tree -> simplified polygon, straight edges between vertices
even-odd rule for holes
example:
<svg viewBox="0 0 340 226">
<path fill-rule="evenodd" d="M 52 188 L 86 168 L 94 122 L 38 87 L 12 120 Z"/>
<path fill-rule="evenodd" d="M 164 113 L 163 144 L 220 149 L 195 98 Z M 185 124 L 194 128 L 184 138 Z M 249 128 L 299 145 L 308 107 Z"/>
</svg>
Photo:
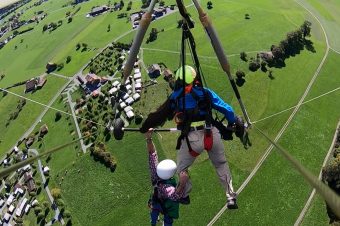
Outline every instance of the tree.
<svg viewBox="0 0 340 226">
<path fill-rule="evenodd" d="M 34 209 L 35 214 L 37 215 L 42 212 L 42 208 L 40 206 L 36 206 Z"/>
<path fill-rule="evenodd" d="M 244 51 L 240 53 L 240 59 L 246 62 L 249 61 L 247 59 L 247 55 Z"/>
<path fill-rule="evenodd" d="M 236 72 L 236 75 L 237 79 L 243 79 L 241 78 L 245 77 L 245 73 L 243 71 L 239 70 Z"/>
<path fill-rule="evenodd" d="M 72 17 L 68 17 L 68 23 L 70 23 L 74 20 L 73 19 Z"/>
<path fill-rule="evenodd" d="M 58 26 L 61 26 L 63 22 L 64 21 L 60 20 L 58 22 Z"/>
<path fill-rule="evenodd" d="M 257 71 L 260 67 L 260 64 L 256 61 L 252 60 L 249 64 L 249 70 L 253 72 Z"/>
<path fill-rule="evenodd" d="M 303 34 L 304 39 L 305 37 L 309 37 L 310 36 L 311 28 L 312 23 L 308 21 L 303 21 L 305 22 L 301 25 L 300 29 Z"/>
<path fill-rule="evenodd" d="M 207 9 L 209 9 L 209 10 L 213 8 L 213 3 L 210 1 L 208 1 L 207 4 Z"/>
<path fill-rule="evenodd" d="M 54 199 L 59 199 L 61 196 L 61 189 L 57 188 L 53 188 L 51 191 L 51 194 Z"/>
<path fill-rule="evenodd" d="M 110 32 L 111 27 L 109 23 L 108 25 L 107 30 L 107 32 Z"/>
<path fill-rule="evenodd" d="M 285 54 L 282 48 L 278 46 L 273 45 L 271 48 L 272 53 L 275 59 L 284 59 L 284 56 Z"/>
<path fill-rule="evenodd" d="M 80 43 L 77 43 L 76 46 L 76 50 L 79 50 L 81 46 Z"/>
<path fill-rule="evenodd" d="M 250 19 L 250 15 L 248 13 L 246 14 L 245 15 L 245 19 L 248 19 L 246 20 Z"/>
<path fill-rule="evenodd" d="M 64 63 L 60 63 L 59 65 L 58 63 L 57 70 L 59 71 L 63 69 L 64 65 Z"/>
<path fill-rule="evenodd" d="M 82 43 L 83 51 L 87 50 L 88 44 L 84 43 Z"/>
<path fill-rule="evenodd" d="M 72 56 L 67 56 L 66 61 L 67 64 L 70 62 L 72 58 L 70 57 Z"/>
<path fill-rule="evenodd" d="M 62 116 L 61 112 L 57 111 L 55 114 L 55 121 L 59 121 L 60 120 Z"/>
</svg>

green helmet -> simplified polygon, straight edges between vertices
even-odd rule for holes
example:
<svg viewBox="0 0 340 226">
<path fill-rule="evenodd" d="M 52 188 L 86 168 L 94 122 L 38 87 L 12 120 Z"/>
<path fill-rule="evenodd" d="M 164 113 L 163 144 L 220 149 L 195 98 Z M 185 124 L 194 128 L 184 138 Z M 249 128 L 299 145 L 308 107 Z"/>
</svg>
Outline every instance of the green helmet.
<svg viewBox="0 0 340 226">
<path fill-rule="evenodd" d="M 186 84 L 191 84 L 194 80 L 196 76 L 196 72 L 194 68 L 190 66 L 186 65 L 185 66 L 185 80 Z M 176 80 L 182 80 L 183 78 L 183 67 L 180 67 L 176 72 Z"/>
</svg>

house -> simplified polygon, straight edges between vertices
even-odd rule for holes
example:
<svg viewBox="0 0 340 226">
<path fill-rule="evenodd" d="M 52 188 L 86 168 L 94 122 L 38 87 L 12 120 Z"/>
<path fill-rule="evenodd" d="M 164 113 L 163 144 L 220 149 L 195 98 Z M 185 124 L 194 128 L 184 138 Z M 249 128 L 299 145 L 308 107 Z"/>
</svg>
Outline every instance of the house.
<svg viewBox="0 0 340 226">
<path fill-rule="evenodd" d="M 19 187 L 15 189 L 14 194 L 15 196 L 22 195 L 24 194 L 24 190 L 21 188 Z"/>
<path fill-rule="evenodd" d="M 124 100 L 128 99 L 130 97 L 128 96 L 130 95 L 126 94 L 121 98 Z"/>
<path fill-rule="evenodd" d="M 16 215 L 17 217 L 21 217 L 23 213 L 23 211 L 28 201 L 28 199 L 26 198 L 24 198 L 20 205 L 17 209 L 16 211 Z"/>
<path fill-rule="evenodd" d="M 15 208 L 15 206 L 14 205 L 10 205 L 10 207 L 8 209 L 8 213 L 12 214 Z"/>
<path fill-rule="evenodd" d="M 95 98 L 99 96 L 99 91 L 98 90 L 94 90 L 91 94 L 91 96 Z"/>
<path fill-rule="evenodd" d="M 49 175 L 50 170 L 48 166 L 44 166 L 46 167 L 43 167 L 43 174 L 46 175 L 44 176 Z"/>
<path fill-rule="evenodd" d="M 101 81 L 100 79 L 101 84 L 105 84 L 108 80 L 108 78 L 106 77 L 101 77 Z"/>
<path fill-rule="evenodd" d="M 39 137 L 43 138 L 48 132 L 48 128 L 46 124 L 45 123 L 42 127 L 41 125 Z"/>
<path fill-rule="evenodd" d="M 139 91 L 142 87 L 141 83 L 136 83 L 135 85 L 135 89 L 138 90 L 139 88 Z"/>
<path fill-rule="evenodd" d="M 28 192 L 36 191 L 37 189 L 33 178 L 31 174 L 27 172 L 24 175 L 24 180 L 28 190 Z"/>
<path fill-rule="evenodd" d="M 152 14 L 154 14 L 156 18 L 163 16 L 166 10 L 165 8 L 161 7 L 160 8 L 154 9 L 154 13 Z"/>
<path fill-rule="evenodd" d="M 101 80 L 100 77 L 99 78 L 96 74 L 90 73 L 86 75 L 85 80 L 88 82 L 86 83 L 92 85 L 96 84 L 99 84 Z"/>
<path fill-rule="evenodd" d="M 6 202 L 6 205 L 9 206 L 11 205 L 14 200 L 15 196 L 14 198 L 14 194 L 11 194 L 8 198 Z"/>
<path fill-rule="evenodd" d="M 173 77 L 173 73 L 170 69 L 166 68 L 163 72 L 164 78 L 164 80 L 169 81 L 171 77 L 172 78 Z"/>
<path fill-rule="evenodd" d="M 57 64 L 52 62 L 48 62 L 46 66 L 46 70 L 48 74 L 49 73 L 55 70 L 56 70 L 57 66 Z"/>
<path fill-rule="evenodd" d="M 132 96 L 135 101 L 138 101 L 140 98 L 141 97 L 140 94 L 136 93 Z"/>
<path fill-rule="evenodd" d="M 134 70 L 134 72 L 135 74 L 140 73 L 140 69 L 138 68 Z"/>
<path fill-rule="evenodd" d="M 34 207 L 38 205 L 39 203 L 37 199 L 36 199 L 32 201 L 31 206 Z"/>
<path fill-rule="evenodd" d="M 34 78 L 32 79 L 27 81 L 25 85 L 26 86 L 25 90 L 25 94 L 26 93 L 36 90 L 36 87 L 38 83 L 36 79 Z"/>
<path fill-rule="evenodd" d="M 26 84 L 25 93 L 27 93 L 35 90 L 40 89 L 44 86 L 47 80 L 45 76 L 41 76 L 37 78 L 33 78 L 27 81 Z"/>
<path fill-rule="evenodd" d="M 121 109 L 123 109 L 127 106 L 125 102 L 121 102 L 119 106 L 120 106 Z"/>
<path fill-rule="evenodd" d="M 113 88 L 109 90 L 110 95 L 112 95 L 118 91 L 119 90 L 115 87 L 113 87 Z"/>
<path fill-rule="evenodd" d="M 134 119 L 132 118 L 136 115 L 132 112 L 134 111 L 129 111 L 125 113 L 127 114 L 126 115 L 129 120 Z"/>
<path fill-rule="evenodd" d="M 31 147 L 34 142 L 35 140 L 36 139 L 32 136 L 30 137 L 27 139 L 26 138 L 25 145 L 27 149 L 29 149 L 30 145 Z"/>
<path fill-rule="evenodd" d="M 133 104 L 135 100 L 131 97 L 130 97 L 126 99 L 125 102 L 128 106 L 129 105 Z"/>
<path fill-rule="evenodd" d="M 134 109 L 130 106 L 128 106 L 124 108 L 124 110 L 126 113 L 133 110 Z"/>
<path fill-rule="evenodd" d="M 5 223 L 8 223 L 11 217 L 11 214 L 7 213 L 5 214 L 3 219 Z"/>
<path fill-rule="evenodd" d="M 154 79 L 160 76 L 161 74 L 161 69 L 159 65 L 158 64 L 154 64 L 150 66 L 149 66 L 147 70 L 148 70 L 148 74 L 151 79 Z"/>
<path fill-rule="evenodd" d="M 117 87 L 121 84 L 120 83 L 119 81 L 114 81 L 112 85 L 112 86 Z"/>
<path fill-rule="evenodd" d="M 28 204 L 25 208 L 24 212 L 25 210 L 25 214 L 27 214 L 29 211 L 31 207 L 32 206 Z"/>
<path fill-rule="evenodd" d="M 37 87 L 35 88 L 40 89 L 45 85 L 45 84 L 47 80 L 45 76 L 41 75 L 43 76 L 38 77 L 37 80 L 38 80 L 37 83 Z"/>
<path fill-rule="evenodd" d="M 126 89 L 129 90 L 133 89 L 132 88 L 132 86 L 130 85 L 126 85 Z"/>
<path fill-rule="evenodd" d="M 101 14 L 109 10 L 110 8 L 104 5 L 102 6 L 101 6 L 93 8 L 89 14 L 89 15 L 93 17 Z"/>
<path fill-rule="evenodd" d="M 141 79 L 137 79 L 136 78 L 135 83 L 142 83 L 142 80 Z"/>
<path fill-rule="evenodd" d="M 268 52 L 260 52 L 259 55 L 260 56 L 262 60 L 269 62 L 273 61 L 274 60 L 274 56 L 272 52 L 270 51 Z"/>
<path fill-rule="evenodd" d="M 19 151 L 19 149 L 16 145 L 13 150 L 16 155 Z"/>
<path fill-rule="evenodd" d="M 140 79 L 141 77 L 141 73 L 138 73 L 134 74 L 134 79 L 137 80 L 135 79 Z"/>
</svg>

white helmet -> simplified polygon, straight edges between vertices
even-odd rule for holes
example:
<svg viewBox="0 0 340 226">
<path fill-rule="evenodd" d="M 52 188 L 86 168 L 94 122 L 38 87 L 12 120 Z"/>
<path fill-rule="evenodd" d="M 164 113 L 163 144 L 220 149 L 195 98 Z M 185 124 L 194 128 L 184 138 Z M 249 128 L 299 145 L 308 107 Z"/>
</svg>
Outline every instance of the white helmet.
<svg viewBox="0 0 340 226">
<path fill-rule="evenodd" d="M 176 164 L 173 160 L 167 159 L 162 161 L 157 165 L 157 173 L 158 177 L 159 177 L 164 180 L 171 179 L 169 178 L 173 177 L 177 169 L 177 165 Z"/>
</svg>

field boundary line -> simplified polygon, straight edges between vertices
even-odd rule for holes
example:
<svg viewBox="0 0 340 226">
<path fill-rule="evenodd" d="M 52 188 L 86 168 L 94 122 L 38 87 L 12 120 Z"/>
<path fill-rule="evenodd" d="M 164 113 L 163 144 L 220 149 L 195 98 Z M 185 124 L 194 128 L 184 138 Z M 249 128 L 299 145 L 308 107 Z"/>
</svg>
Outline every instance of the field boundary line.
<svg viewBox="0 0 340 226">
<path fill-rule="evenodd" d="M 256 124 L 257 123 L 273 117 L 281 114 L 287 111 L 291 110 L 297 106 L 297 105 L 291 107 L 278 112 L 271 115 L 267 116 L 263 118 L 252 122 L 252 124 Z M 313 98 L 303 102 L 301 105 L 303 105 L 316 100 L 320 98 L 328 95 L 334 92 L 339 90 L 340 88 L 340 87 L 338 87 L 332 90 L 322 94 Z"/>
<path fill-rule="evenodd" d="M 316 191 L 317 190 L 313 189 L 307 201 L 300 214 L 298 218 L 294 224 L 294 226 L 300 226 L 306 214 L 309 209 L 315 195 Z M 319 179 L 321 180 L 322 175 L 322 171 L 323 167 L 325 167 L 328 161 L 333 150 L 334 145 L 337 138 L 338 133 L 340 130 L 340 121 L 339 121 L 336 127 L 332 142 L 329 149 L 327 154 L 322 165 L 319 175 Z"/>
<path fill-rule="evenodd" d="M 303 102 L 310 90 L 321 70 L 327 58 L 329 53 L 330 47 L 327 34 L 322 24 L 318 18 L 309 10 L 301 3 L 296 0 L 293 1 L 295 2 L 311 14 L 317 21 L 320 25 L 323 31 L 325 37 L 326 45 L 326 52 L 312 78 L 304 92 L 298 103 L 295 107 L 294 110 L 286 122 L 277 135 L 274 140 L 275 143 L 279 140 L 286 129 L 298 111 Z M 264 154 L 256 165 L 253 170 L 239 188 L 236 193 L 240 194 L 257 172 L 258 170 L 274 148 L 274 145 L 271 144 L 266 150 Z M 208 226 L 210 226 L 214 224 L 220 217 L 225 211 L 227 209 L 227 205 L 224 205 L 222 208 L 213 218 L 208 224 Z"/>
</svg>

